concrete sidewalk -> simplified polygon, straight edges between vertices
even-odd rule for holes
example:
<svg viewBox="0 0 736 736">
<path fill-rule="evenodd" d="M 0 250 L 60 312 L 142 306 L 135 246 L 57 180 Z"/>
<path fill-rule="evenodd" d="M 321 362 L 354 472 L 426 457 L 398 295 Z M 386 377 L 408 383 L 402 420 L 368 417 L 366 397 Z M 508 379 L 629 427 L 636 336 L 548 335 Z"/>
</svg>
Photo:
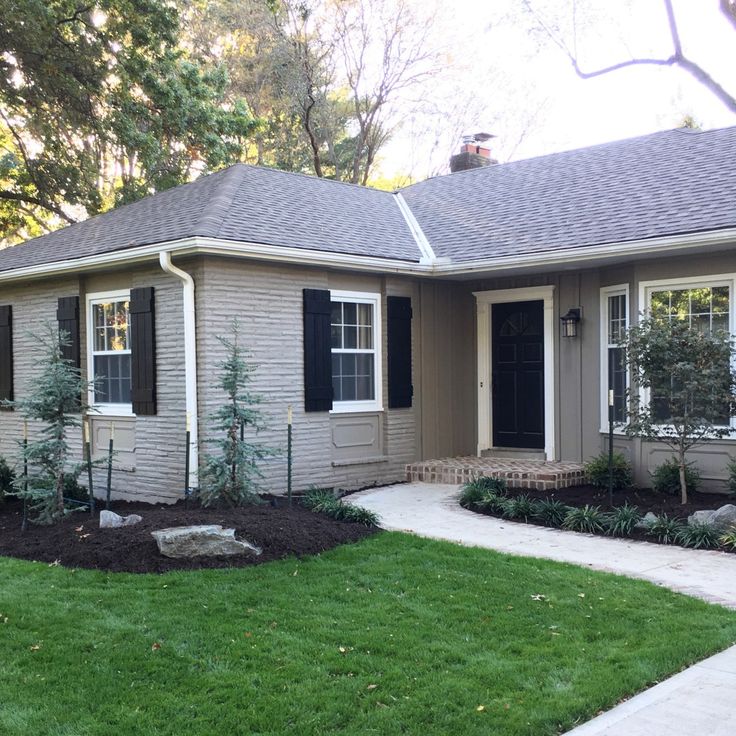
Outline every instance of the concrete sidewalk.
<svg viewBox="0 0 736 736">
<path fill-rule="evenodd" d="M 736 554 L 695 550 L 567 532 L 487 517 L 463 509 L 457 502 L 458 487 L 453 485 L 411 483 L 363 491 L 345 499 L 379 513 L 383 528 L 524 556 L 545 558 L 642 579 L 679 592 L 736 609 Z M 570 736 L 723 736 L 733 734 L 736 720 L 736 646 L 695 665 L 570 732 Z"/>
</svg>

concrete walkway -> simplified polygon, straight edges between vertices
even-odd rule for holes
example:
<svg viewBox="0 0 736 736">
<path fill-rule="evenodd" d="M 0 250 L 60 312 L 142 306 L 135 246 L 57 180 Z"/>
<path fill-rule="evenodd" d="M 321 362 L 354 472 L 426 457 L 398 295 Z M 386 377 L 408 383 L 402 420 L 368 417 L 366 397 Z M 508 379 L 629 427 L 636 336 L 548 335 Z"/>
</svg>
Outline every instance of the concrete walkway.
<svg viewBox="0 0 736 736">
<path fill-rule="evenodd" d="M 345 499 L 379 513 L 383 528 L 519 555 L 545 558 L 642 579 L 673 590 L 736 609 L 736 556 L 719 552 L 691 550 L 641 542 L 611 539 L 510 522 L 480 515 L 463 509 L 457 502 L 458 485 L 411 483 L 363 491 Z M 733 734 L 736 720 L 736 646 L 695 665 L 570 732 L 570 736 L 723 736 Z"/>
</svg>

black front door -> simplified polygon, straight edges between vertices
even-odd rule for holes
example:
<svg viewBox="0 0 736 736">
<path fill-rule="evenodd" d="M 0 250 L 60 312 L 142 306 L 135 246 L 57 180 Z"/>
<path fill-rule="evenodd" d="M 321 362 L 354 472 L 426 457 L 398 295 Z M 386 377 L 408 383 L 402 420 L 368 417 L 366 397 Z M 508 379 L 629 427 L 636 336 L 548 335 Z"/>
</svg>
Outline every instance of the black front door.
<svg viewBox="0 0 736 736">
<path fill-rule="evenodd" d="M 544 360 L 543 301 L 535 301 L 492 304 L 492 407 L 493 447 L 506 447 L 540 449 L 544 448 Z"/>
</svg>

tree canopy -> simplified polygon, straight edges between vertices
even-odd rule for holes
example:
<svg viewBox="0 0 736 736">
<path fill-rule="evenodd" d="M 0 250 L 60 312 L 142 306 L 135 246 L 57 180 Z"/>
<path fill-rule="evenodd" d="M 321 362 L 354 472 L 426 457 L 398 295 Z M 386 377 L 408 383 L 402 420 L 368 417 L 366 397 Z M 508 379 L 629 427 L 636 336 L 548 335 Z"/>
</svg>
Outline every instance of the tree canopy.
<svg viewBox="0 0 736 736">
<path fill-rule="evenodd" d="M 231 97 L 225 105 L 228 77 L 223 67 L 204 68 L 191 59 L 179 45 L 179 21 L 176 9 L 161 0 L 100 0 L 93 4 L 80 0 L 12 0 L 0 17 L 0 233 L 6 242 L 41 233 L 59 223 L 72 222 L 190 179 L 195 172 L 216 169 L 239 158 L 245 139 L 258 125 L 243 100 Z"/>
</svg>

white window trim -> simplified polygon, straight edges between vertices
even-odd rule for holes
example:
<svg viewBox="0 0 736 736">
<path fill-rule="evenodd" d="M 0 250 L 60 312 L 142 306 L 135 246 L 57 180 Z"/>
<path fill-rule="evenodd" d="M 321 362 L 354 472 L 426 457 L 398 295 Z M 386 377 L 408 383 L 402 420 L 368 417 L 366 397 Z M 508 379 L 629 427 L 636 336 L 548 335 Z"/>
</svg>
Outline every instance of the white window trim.
<svg viewBox="0 0 736 736">
<path fill-rule="evenodd" d="M 609 317 L 608 312 L 608 297 L 624 295 L 626 299 L 626 313 L 625 328 L 628 329 L 631 323 L 631 303 L 628 283 L 600 288 L 600 431 L 607 434 L 609 430 L 608 407 L 608 351 L 609 347 L 608 338 Z M 625 434 L 624 428 L 619 425 L 614 424 L 614 434 L 621 435 Z M 627 369 L 626 387 L 628 391 L 630 384 L 630 376 Z"/>
<path fill-rule="evenodd" d="M 333 401 L 333 407 L 329 414 L 339 414 L 372 411 L 383 411 L 383 373 L 382 350 L 382 324 L 381 315 L 382 295 L 378 293 L 337 290 L 330 290 L 330 301 L 342 301 L 367 304 L 372 304 L 374 313 L 373 336 L 373 351 L 375 363 L 374 370 L 374 400 L 364 401 Z"/>
<path fill-rule="evenodd" d="M 90 293 L 86 295 L 87 369 L 88 380 L 92 382 L 94 378 L 94 339 L 93 308 L 94 304 L 124 299 L 130 300 L 130 290 L 111 290 L 109 291 Z M 88 404 L 96 416 L 126 417 L 135 416 L 132 409 L 132 404 L 95 402 L 95 394 L 91 383 L 88 392 Z"/>
<path fill-rule="evenodd" d="M 674 289 L 725 286 L 729 286 L 729 331 L 732 335 L 736 334 L 736 273 L 727 273 L 644 281 L 639 282 L 639 312 L 640 318 L 646 318 L 651 314 L 650 301 L 651 293 L 669 288 Z M 736 440 L 736 416 L 732 416 L 730 420 L 730 435 L 718 439 L 731 441 Z M 650 390 L 641 388 L 639 392 L 639 397 L 642 404 L 648 404 L 650 399 Z M 736 358 L 733 363 L 736 369 Z"/>
<path fill-rule="evenodd" d="M 477 347 L 477 367 L 478 435 L 477 454 L 481 455 L 483 450 L 492 448 L 493 430 L 492 426 L 491 387 L 492 344 L 491 337 L 491 306 L 496 303 L 543 300 L 544 348 L 544 370 L 545 456 L 548 461 L 556 460 L 555 432 L 556 422 L 556 380 L 555 325 L 554 302 L 555 287 L 550 285 L 502 290 L 472 292 L 476 299 Z"/>
</svg>

